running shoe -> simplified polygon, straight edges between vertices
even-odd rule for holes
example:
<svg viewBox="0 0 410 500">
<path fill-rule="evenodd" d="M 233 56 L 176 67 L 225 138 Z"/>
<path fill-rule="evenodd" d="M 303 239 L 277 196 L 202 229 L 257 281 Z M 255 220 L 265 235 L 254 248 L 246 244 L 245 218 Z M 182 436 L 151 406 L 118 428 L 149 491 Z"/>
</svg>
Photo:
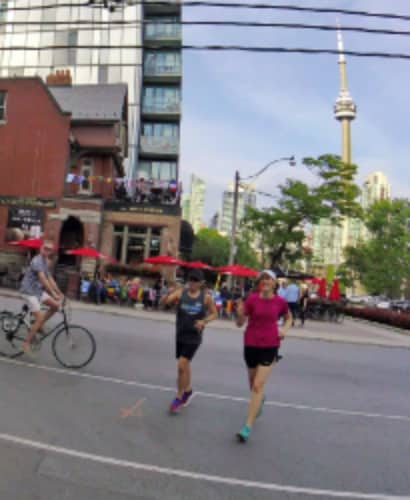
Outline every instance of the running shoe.
<svg viewBox="0 0 410 500">
<path fill-rule="evenodd" d="M 36 358 L 36 354 L 31 345 L 24 344 L 22 347 L 22 349 L 25 355 L 26 355 L 30 358 L 34 359 Z"/>
<path fill-rule="evenodd" d="M 241 429 L 236 435 L 237 438 L 239 442 L 244 443 L 247 441 L 249 437 L 251 432 L 251 428 L 249 427 L 250 426 L 244 425 Z"/>
<path fill-rule="evenodd" d="M 256 418 L 257 418 L 261 416 L 263 412 L 263 409 L 265 401 L 265 395 L 264 395 L 261 402 L 258 412 L 257 411 Z"/>
<path fill-rule="evenodd" d="M 182 405 L 183 407 L 187 407 L 189 404 L 192 398 L 193 392 L 192 390 L 188 391 L 184 391 L 182 398 Z"/>
<path fill-rule="evenodd" d="M 175 414 L 179 412 L 183 404 L 183 403 L 182 399 L 176 398 L 172 401 L 172 402 L 169 408 L 169 410 L 171 414 Z"/>
</svg>

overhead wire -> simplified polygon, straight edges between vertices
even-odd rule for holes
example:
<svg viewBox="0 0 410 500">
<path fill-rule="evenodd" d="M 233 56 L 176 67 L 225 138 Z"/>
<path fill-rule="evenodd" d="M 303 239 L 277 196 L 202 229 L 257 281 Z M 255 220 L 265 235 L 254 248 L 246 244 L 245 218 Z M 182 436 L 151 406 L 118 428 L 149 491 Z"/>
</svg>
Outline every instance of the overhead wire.
<svg viewBox="0 0 410 500">
<path fill-rule="evenodd" d="M 368 17 L 399 20 L 410 21 L 410 15 L 387 12 L 375 12 L 364 10 L 359 10 L 329 7 L 304 6 L 291 4 L 279 4 L 236 2 L 227 2 L 200 0 L 193 0 L 169 1 L 159 0 L 154 2 L 146 0 L 131 0 L 123 2 L 112 2 L 120 8 L 124 8 L 132 6 L 151 6 L 155 4 L 166 7 L 204 7 L 230 9 L 275 10 L 299 12 L 318 14 L 336 14 L 350 16 Z M 106 8 L 103 1 L 97 2 L 94 0 L 93 2 L 65 3 L 54 3 L 42 5 L 26 6 L 17 7 L 17 6 L 2 8 L 2 12 L 12 11 L 37 10 L 41 10 L 66 7 L 79 7 Z"/>
<path fill-rule="evenodd" d="M 257 28 L 269 28 L 292 29 L 327 31 L 334 31 L 355 32 L 369 34 L 374 34 L 398 36 L 410 36 L 410 30 L 403 30 L 379 28 L 370 28 L 358 26 L 340 26 L 320 24 L 292 23 L 240 21 L 218 21 L 210 20 L 188 21 L 182 20 L 177 23 L 186 26 L 242 27 Z M 79 30 L 88 30 L 96 25 L 97 29 L 109 28 L 119 26 L 126 26 L 131 27 L 153 25 L 175 25 L 175 21 L 131 20 L 95 21 L 79 20 L 61 21 L 30 21 L 26 22 L 22 21 L 0 22 L 0 26 L 61 26 L 59 25 L 67 26 L 67 29 L 74 27 Z M 36 31 L 24 30 L 25 34 Z"/>
</svg>

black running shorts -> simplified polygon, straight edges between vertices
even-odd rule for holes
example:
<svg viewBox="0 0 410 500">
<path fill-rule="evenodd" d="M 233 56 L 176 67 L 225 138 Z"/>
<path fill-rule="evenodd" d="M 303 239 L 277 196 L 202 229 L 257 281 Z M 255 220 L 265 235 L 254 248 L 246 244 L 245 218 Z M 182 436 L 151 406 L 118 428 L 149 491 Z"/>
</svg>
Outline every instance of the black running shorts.
<svg viewBox="0 0 410 500">
<path fill-rule="evenodd" d="M 185 343 L 183 342 L 177 341 L 176 344 L 176 359 L 183 357 L 191 361 L 200 345 L 200 344 Z"/>
<path fill-rule="evenodd" d="M 255 368 L 259 365 L 264 366 L 269 366 L 273 363 L 278 361 L 282 358 L 279 355 L 279 347 L 264 347 L 244 346 L 244 357 L 247 367 L 251 369 Z"/>
</svg>

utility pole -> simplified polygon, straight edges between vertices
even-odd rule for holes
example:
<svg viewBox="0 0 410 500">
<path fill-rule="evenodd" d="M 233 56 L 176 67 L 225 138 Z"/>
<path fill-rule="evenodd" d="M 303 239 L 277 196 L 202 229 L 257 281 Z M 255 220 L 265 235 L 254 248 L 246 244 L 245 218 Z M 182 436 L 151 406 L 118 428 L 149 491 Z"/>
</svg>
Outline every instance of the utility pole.
<svg viewBox="0 0 410 500">
<path fill-rule="evenodd" d="M 230 244 L 229 265 L 235 264 L 234 263 L 236 251 L 236 240 L 237 220 L 238 202 L 239 194 L 239 190 L 240 176 L 239 171 L 235 171 L 234 187 L 233 208 L 232 229 L 231 233 Z"/>
</svg>

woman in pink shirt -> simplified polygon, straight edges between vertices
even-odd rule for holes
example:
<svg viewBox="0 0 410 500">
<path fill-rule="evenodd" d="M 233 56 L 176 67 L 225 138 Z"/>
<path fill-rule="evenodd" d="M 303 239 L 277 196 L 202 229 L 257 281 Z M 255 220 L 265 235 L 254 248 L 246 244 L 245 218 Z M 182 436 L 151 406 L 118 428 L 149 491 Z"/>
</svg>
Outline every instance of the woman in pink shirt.
<svg viewBox="0 0 410 500">
<path fill-rule="evenodd" d="M 292 324 L 292 317 L 286 301 L 282 298 L 275 294 L 276 276 L 271 270 L 263 270 L 258 277 L 258 291 L 249 295 L 245 301 L 237 303 L 237 312 L 236 323 L 239 327 L 243 326 L 248 318 L 248 322 L 244 336 L 244 358 L 247 365 L 251 395 L 246 423 L 238 433 L 237 437 L 240 442 L 246 442 L 250 435 L 255 419 L 261 415 L 264 401 L 264 387 L 275 363 L 280 359 L 279 354 L 280 343 Z M 282 315 L 286 319 L 282 330 L 278 330 L 278 320 Z"/>
</svg>

